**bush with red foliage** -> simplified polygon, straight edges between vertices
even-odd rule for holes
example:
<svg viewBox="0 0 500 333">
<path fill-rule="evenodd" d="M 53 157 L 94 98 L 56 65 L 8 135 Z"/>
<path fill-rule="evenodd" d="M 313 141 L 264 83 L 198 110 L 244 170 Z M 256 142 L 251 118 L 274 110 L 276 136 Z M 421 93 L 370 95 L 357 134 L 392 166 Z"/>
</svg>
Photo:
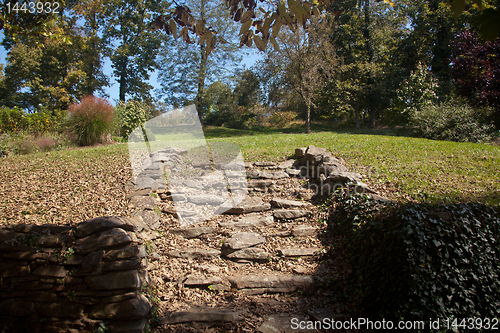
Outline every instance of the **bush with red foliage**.
<svg viewBox="0 0 500 333">
<path fill-rule="evenodd" d="M 69 107 L 69 110 L 71 118 L 70 123 L 79 144 L 85 146 L 92 145 L 98 142 L 99 138 L 110 130 L 114 117 L 114 108 L 107 100 L 93 96 L 85 96 L 79 104 L 74 104 Z"/>
<path fill-rule="evenodd" d="M 468 30 L 464 30 L 456 36 L 451 43 L 452 53 L 451 59 L 452 65 L 452 74 L 454 78 L 458 94 L 467 98 L 472 105 L 482 107 L 492 107 L 495 111 L 494 119 L 497 129 L 500 129 L 500 37 L 495 40 L 482 43 L 476 34 Z"/>
</svg>

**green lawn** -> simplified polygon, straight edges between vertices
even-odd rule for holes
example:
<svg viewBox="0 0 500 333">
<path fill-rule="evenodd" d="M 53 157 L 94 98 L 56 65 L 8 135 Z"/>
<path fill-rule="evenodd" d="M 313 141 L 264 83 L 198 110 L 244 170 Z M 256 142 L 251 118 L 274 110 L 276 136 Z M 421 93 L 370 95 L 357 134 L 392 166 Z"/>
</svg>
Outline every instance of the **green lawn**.
<svg viewBox="0 0 500 333">
<path fill-rule="evenodd" d="M 246 160 L 253 161 L 260 160 L 281 161 L 292 155 L 295 148 L 313 145 L 326 148 L 337 156 L 343 159 L 351 170 L 360 172 L 367 176 L 366 182 L 378 190 L 395 198 L 435 203 L 468 202 L 481 202 L 489 204 L 500 204 L 500 147 L 495 145 L 449 142 L 396 136 L 394 131 L 386 130 L 381 131 L 383 135 L 376 135 L 377 131 L 358 131 L 358 132 L 375 134 L 358 134 L 354 131 L 346 132 L 319 131 L 308 135 L 300 133 L 277 133 L 270 130 L 263 134 L 258 132 L 217 128 L 209 128 L 205 132 L 208 141 L 230 141 L 239 145 Z"/>
</svg>

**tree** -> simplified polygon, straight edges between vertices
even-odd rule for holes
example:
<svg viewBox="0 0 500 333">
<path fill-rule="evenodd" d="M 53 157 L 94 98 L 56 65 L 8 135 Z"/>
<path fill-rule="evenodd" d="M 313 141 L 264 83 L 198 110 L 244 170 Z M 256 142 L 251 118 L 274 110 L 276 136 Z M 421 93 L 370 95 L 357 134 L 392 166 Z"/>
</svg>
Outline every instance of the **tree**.
<svg viewBox="0 0 500 333">
<path fill-rule="evenodd" d="M 84 21 L 81 33 L 80 41 L 82 54 L 83 68 L 86 74 L 86 78 L 83 87 L 82 95 L 94 95 L 96 91 L 101 95 L 105 95 L 103 87 L 109 85 L 109 79 L 103 74 L 103 58 L 107 53 L 108 44 L 101 37 L 105 19 L 106 3 L 102 0 L 89 0 L 76 3 L 73 9 L 77 17 L 83 17 Z"/>
<path fill-rule="evenodd" d="M 438 81 L 430 72 L 422 62 L 418 64 L 418 65 L 416 70 L 411 72 L 410 76 L 407 80 L 403 81 L 397 91 L 399 108 L 401 117 L 393 122 L 407 125 L 415 112 L 426 106 L 431 106 L 437 103 L 439 98 L 438 99 L 437 91 L 439 87 Z"/>
<path fill-rule="evenodd" d="M 63 40 L 42 37 L 44 48 L 19 42 L 13 46 L 7 57 L 8 64 L 5 68 L 5 78 L 4 83 L 7 88 L 8 94 L 1 103 L 8 106 L 19 106 L 34 112 L 41 105 L 46 108 L 64 110 L 71 104 L 82 97 L 82 86 L 86 76 L 77 46 L 71 47 Z M 54 34 L 67 35 L 74 32 L 69 29 L 64 34 L 54 22 Z"/>
<path fill-rule="evenodd" d="M 202 122 L 208 106 L 203 99 L 206 85 L 218 81 L 229 83 L 229 79 L 237 73 L 239 64 L 241 60 L 241 51 L 234 42 L 237 31 L 234 23 L 228 17 L 224 5 L 215 1 L 194 0 L 186 3 L 192 8 L 194 13 L 212 27 L 213 31 L 218 33 L 219 38 L 230 41 L 221 45 L 215 50 L 211 50 L 210 41 L 205 38 L 198 37 L 196 42 L 186 43 L 182 34 L 172 33 L 173 37 L 167 36 L 163 42 L 160 54 L 159 79 L 162 84 L 162 89 L 157 93 L 170 105 L 181 105 L 194 102 L 197 106 L 198 112 Z"/>
<path fill-rule="evenodd" d="M 340 63 L 338 67 L 338 74 L 322 94 L 323 104 L 335 113 L 338 109 L 344 118 L 349 112 L 354 120 L 358 129 L 361 125 L 361 116 L 368 115 L 370 128 L 375 127 L 375 121 L 382 107 L 387 107 L 388 101 L 392 96 L 388 92 L 395 88 L 392 82 L 395 65 L 392 60 L 392 55 L 401 35 L 401 31 L 406 23 L 394 8 L 384 3 L 378 3 L 367 1 L 360 2 L 349 0 L 344 0 L 337 3 L 335 8 L 336 16 L 334 20 L 331 35 Z"/>
<path fill-rule="evenodd" d="M 329 18 L 328 16 L 321 20 L 314 21 L 307 31 L 299 30 L 294 32 L 287 29 L 281 32 L 277 37 L 280 47 L 274 52 L 275 56 L 268 57 L 266 61 L 270 62 L 279 58 L 279 63 L 274 65 L 283 71 L 282 78 L 282 83 L 285 83 L 289 99 L 296 97 L 303 103 L 306 109 L 305 120 L 306 118 L 306 133 L 311 133 L 311 116 L 312 108 L 316 106 L 315 101 L 318 91 L 334 74 L 337 59 L 334 48 L 330 41 L 327 27 L 329 23 Z"/>
<path fill-rule="evenodd" d="M 153 87 L 147 83 L 151 72 L 157 68 L 157 57 L 161 39 L 159 35 L 148 30 L 149 21 L 153 16 L 155 11 L 159 11 L 154 1 L 144 0 L 131 0 L 121 1 L 115 0 L 108 5 L 107 17 L 104 38 L 108 40 L 112 44 L 116 43 L 110 57 L 114 70 L 114 74 L 119 84 L 119 100 L 124 102 L 128 94 L 139 100 L 151 100 L 150 91 Z"/>
<path fill-rule="evenodd" d="M 451 43 L 452 53 L 451 61 L 452 65 L 452 73 L 458 94 L 467 98 L 472 105 L 482 107 L 492 107 L 495 111 L 495 121 L 497 128 L 500 128 L 500 38 L 484 43 L 480 42 L 478 36 L 474 33 L 466 29 L 459 33 Z"/>
</svg>

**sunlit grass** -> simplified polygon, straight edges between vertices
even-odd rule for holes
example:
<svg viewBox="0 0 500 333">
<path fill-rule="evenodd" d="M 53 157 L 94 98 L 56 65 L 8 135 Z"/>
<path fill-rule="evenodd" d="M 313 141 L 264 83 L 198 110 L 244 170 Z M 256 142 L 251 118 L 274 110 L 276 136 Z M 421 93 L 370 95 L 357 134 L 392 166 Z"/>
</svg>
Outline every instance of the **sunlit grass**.
<svg viewBox="0 0 500 333">
<path fill-rule="evenodd" d="M 500 147 L 486 144 L 460 143 L 394 136 L 338 133 L 332 132 L 321 132 L 309 134 L 259 134 L 254 131 L 242 136 L 240 131 L 237 136 L 230 137 L 210 138 L 210 141 L 230 141 L 239 145 L 246 160 L 262 160 L 281 161 L 293 155 L 295 148 L 313 145 L 326 148 L 337 156 L 343 159 L 351 170 L 360 172 L 367 176 L 367 182 L 382 188 L 387 188 L 393 195 L 423 202 L 447 202 L 476 201 L 491 204 L 500 204 Z"/>
</svg>

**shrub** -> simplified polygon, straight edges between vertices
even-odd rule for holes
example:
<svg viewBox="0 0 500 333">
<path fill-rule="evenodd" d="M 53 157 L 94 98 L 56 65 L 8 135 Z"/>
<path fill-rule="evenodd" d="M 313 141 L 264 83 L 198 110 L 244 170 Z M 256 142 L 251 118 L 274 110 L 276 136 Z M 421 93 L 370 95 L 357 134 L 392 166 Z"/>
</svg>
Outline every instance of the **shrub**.
<svg viewBox="0 0 500 333">
<path fill-rule="evenodd" d="M 138 101 L 129 101 L 126 103 L 121 100 L 119 104 L 116 108 L 116 130 L 119 135 L 125 139 L 127 139 L 134 129 L 148 120 L 147 107 L 142 103 Z"/>
<path fill-rule="evenodd" d="M 114 108 L 104 99 L 91 96 L 85 96 L 79 104 L 74 104 L 70 106 L 69 111 L 71 116 L 70 121 L 71 126 L 79 144 L 85 146 L 96 144 L 103 133 L 104 134 L 110 130 L 114 116 Z"/>
<path fill-rule="evenodd" d="M 4 134 L 0 135 L 0 156 L 28 154 L 38 152 L 48 152 L 54 150 L 59 150 L 72 145 L 71 141 L 66 134 L 46 133 L 38 136 L 25 132 L 19 132 L 17 133 Z"/>
<path fill-rule="evenodd" d="M 62 132 L 64 128 L 67 116 L 67 111 L 56 110 L 54 111 L 50 111 L 42 107 L 33 113 L 27 113 L 21 109 L 16 107 L 12 108 L 0 107 L 0 132 L 5 133 L 11 133 L 25 131 L 33 134 L 37 134 L 51 132 Z"/>
<path fill-rule="evenodd" d="M 430 139 L 455 141 L 462 142 L 485 142 L 493 140 L 496 135 L 494 124 L 482 123 L 479 120 L 480 116 L 478 112 L 466 104 L 460 104 L 454 101 L 437 105 L 431 105 L 423 106 L 421 110 L 417 111 L 412 114 L 410 123 L 411 125 L 410 130 L 414 135 Z"/>
<path fill-rule="evenodd" d="M 272 116 L 269 117 L 269 122 L 272 127 L 282 128 L 295 119 L 297 115 L 295 112 L 289 111 L 280 112 L 276 111 L 277 112 L 274 112 Z"/>
<path fill-rule="evenodd" d="M 25 120 L 24 118 L 25 114 L 23 110 L 17 107 L 11 108 L 0 106 L 0 133 L 11 133 L 16 131 L 21 130 L 25 127 Z"/>
<path fill-rule="evenodd" d="M 346 258 L 353 268 L 350 280 L 352 297 L 356 299 L 358 310 L 372 320 L 418 320 L 454 318 L 495 318 L 500 312 L 500 267 L 497 263 L 500 259 L 500 211 L 496 208 L 476 204 L 438 205 L 408 204 L 400 206 L 371 199 L 364 195 L 351 196 L 339 195 L 335 212 L 330 217 L 330 226 L 342 239 L 342 246 L 346 251 Z"/>
</svg>

